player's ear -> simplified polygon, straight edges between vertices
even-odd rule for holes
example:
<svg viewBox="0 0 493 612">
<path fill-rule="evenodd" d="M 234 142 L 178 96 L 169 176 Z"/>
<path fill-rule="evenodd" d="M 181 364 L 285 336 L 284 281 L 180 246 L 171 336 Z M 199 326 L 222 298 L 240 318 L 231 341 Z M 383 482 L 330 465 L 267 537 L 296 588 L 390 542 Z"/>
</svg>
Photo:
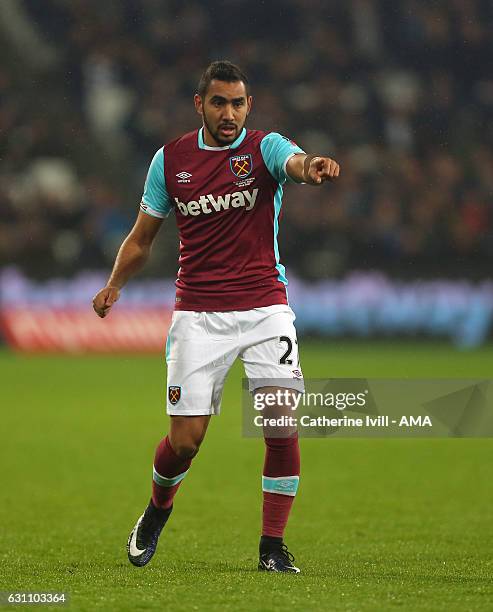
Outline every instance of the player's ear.
<svg viewBox="0 0 493 612">
<path fill-rule="evenodd" d="M 196 93 L 194 96 L 194 103 L 197 113 L 201 115 L 203 114 L 203 106 L 202 99 L 200 95 Z"/>
<path fill-rule="evenodd" d="M 247 97 L 247 116 L 250 112 L 252 107 L 253 99 L 251 95 Z"/>
</svg>

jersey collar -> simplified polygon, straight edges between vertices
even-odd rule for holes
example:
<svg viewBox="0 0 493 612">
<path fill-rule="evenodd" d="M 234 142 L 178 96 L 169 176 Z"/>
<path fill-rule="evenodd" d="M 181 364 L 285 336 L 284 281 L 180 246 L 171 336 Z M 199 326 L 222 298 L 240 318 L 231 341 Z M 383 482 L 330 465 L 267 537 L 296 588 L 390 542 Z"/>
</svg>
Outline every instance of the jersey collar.
<svg viewBox="0 0 493 612">
<path fill-rule="evenodd" d="M 244 127 L 236 140 L 232 144 L 221 147 L 215 147 L 204 144 L 203 133 L 204 128 L 203 127 L 198 130 L 198 146 L 200 149 L 212 151 L 220 151 L 224 150 L 237 148 L 243 141 L 245 139 L 247 130 Z"/>
</svg>

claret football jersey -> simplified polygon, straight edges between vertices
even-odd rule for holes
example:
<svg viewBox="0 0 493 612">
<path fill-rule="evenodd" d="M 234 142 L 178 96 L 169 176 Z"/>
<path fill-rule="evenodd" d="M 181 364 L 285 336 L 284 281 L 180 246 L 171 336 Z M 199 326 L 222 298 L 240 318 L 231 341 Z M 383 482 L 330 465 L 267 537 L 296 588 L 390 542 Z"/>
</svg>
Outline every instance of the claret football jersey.
<svg viewBox="0 0 493 612">
<path fill-rule="evenodd" d="M 176 217 L 180 241 L 179 268 L 176 284 L 175 310 L 214 311 L 244 310 L 277 304 L 287 304 L 285 267 L 280 262 L 277 240 L 284 182 L 291 181 L 286 172 L 286 163 L 293 155 L 304 152 L 295 143 L 277 133 L 243 129 L 240 135 L 231 145 L 223 147 L 211 147 L 204 144 L 202 127 L 177 139 L 158 150 L 152 161 L 148 172 L 140 209 L 150 216 L 165 218 L 173 211 Z"/>
</svg>

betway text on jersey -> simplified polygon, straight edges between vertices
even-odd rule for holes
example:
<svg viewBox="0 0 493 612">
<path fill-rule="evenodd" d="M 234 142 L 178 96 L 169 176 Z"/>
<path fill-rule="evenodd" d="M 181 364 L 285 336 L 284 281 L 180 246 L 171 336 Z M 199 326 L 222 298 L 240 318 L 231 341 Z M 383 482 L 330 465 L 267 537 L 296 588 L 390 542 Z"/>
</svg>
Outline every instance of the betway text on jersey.
<svg viewBox="0 0 493 612">
<path fill-rule="evenodd" d="M 215 198 L 212 194 L 202 195 L 196 200 L 192 200 L 187 203 L 181 202 L 176 196 L 174 199 L 178 210 L 185 216 L 189 215 L 196 216 L 202 214 L 209 214 L 213 212 L 219 212 L 233 208 L 245 207 L 245 210 L 251 210 L 255 204 L 259 190 L 256 188 L 251 191 L 245 190 L 226 194 Z"/>
</svg>

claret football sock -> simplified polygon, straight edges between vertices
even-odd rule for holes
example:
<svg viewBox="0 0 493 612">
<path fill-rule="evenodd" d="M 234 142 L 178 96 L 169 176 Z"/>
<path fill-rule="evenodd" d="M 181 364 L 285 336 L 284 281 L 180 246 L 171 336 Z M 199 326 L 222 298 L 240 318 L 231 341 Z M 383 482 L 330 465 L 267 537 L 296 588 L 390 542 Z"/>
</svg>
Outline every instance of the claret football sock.
<svg viewBox="0 0 493 612">
<path fill-rule="evenodd" d="M 292 505 L 298 488 L 300 469 L 300 456 L 297 433 L 293 436 L 286 438 L 265 438 L 266 450 L 262 481 L 263 497 L 263 509 L 262 536 L 282 539 Z"/>
<path fill-rule="evenodd" d="M 156 451 L 153 468 L 152 502 L 155 507 L 166 509 L 171 507 L 175 495 L 191 464 L 192 458 L 180 458 L 174 451 L 170 443 L 167 435 L 159 444 Z"/>
</svg>

